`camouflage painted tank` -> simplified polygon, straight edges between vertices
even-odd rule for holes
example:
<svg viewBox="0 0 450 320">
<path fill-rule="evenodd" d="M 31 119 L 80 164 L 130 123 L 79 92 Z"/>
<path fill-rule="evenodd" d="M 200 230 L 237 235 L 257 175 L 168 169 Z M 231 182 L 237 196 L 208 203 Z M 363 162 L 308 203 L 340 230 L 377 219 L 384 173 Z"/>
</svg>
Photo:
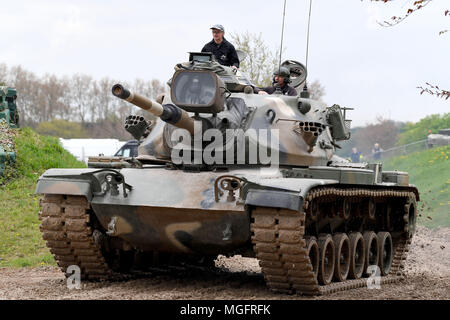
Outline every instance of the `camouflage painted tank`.
<svg viewBox="0 0 450 320">
<path fill-rule="evenodd" d="M 19 117 L 15 101 L 17 97 L 17 93 L 15 89 L 4 86 L 0 86 L 0 176 L 2 176 L 7 165 L 16 162 L 16 155 L 13 140 L 12 142 L 10 128 L 17 128 L 19 124 Z"/>
<path fill-rule="evenodd" d="M 218 254 L 257 257 L 269 289 L 279 292 L 315 295 L 366 286 L 369 274 L 378 270 L 381 284 L 401 280 L 404 260 L 416 225 L 418 190 L 409 183 L 408 173 L 383 171 L 381 164 L 353 164 L 334 156 L 339 141 L 350 138 L 346 109 L 311 100 L 307 90 L 296 96 L 254 94 L 254 87 L 243 73 L 217 64 L 210 55 L 192 53 L 189 62 L 177 65 L 175 73 L 170 82 L 171 93 L 152 101 L 117 84 L 112 88 L 113 94 L 159 117 L 158 121 L 139 147 L 139 156 L 135 158 L 99 157 L 91 160 L 89 169 L 50 169 L 39 178 L 36 192 L 43 195 L 40 214 L 43 237 L 64 272 L 71 265 L 79 265 L 84 277 L 90 279 L 113 277 L 138 270 L 147 270 L 159 265 L 169 266 L 179 263 L 211 265 Z M 294 86 L 301 87 L 306 80 L 306 68 L 298 62 L 286 61 L 283 65 L 290 69 Z M 148 125 L 144 119 L 133 116 L 127 118 L 127 128 L 137 139 L 146 133 Z"/>
</svg>

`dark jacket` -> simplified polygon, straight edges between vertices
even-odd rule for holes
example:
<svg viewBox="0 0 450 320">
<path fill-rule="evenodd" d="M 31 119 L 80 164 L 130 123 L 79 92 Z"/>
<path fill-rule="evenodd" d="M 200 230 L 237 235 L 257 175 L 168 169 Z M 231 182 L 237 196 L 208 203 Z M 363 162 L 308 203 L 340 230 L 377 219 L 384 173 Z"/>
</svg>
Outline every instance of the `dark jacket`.
<svg viewBox="0 0 450 320">
<path fill-rule="evenodd" d="M 292 87 L 287 84 L 284 84 L 284 86 L 280 88 L 283 94 L 284 95 L 293 96 L 297 96 L 298 94 L 296 90 Z M 268 94 L 272 94 L 275 93 L 276 89 L 275 85 L 272 86 L 260 88 L 255 88 L 255 93 L 257 93 L 260 91 L 264 91 L 268 93 Z"/>
<path fill-rule="evenodd" d="M 202 52 L 209 52 L 213 53 L 217 60 L 221 65 L 228 66 L 235 66 L 239 69 L 240 64 L 238 56 L 234 46 L 224 38 L 221 44 L 216 44 L 213 40 L 205 45 L 202 50 Z"/>
</svg>

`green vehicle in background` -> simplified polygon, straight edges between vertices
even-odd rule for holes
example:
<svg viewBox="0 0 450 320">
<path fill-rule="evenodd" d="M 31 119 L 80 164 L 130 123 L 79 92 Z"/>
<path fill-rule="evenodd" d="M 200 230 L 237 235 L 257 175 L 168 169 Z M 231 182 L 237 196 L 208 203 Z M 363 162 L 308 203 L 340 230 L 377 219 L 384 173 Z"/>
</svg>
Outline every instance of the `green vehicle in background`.
<svg viewBox="0 0 450 320">
<path fill-rule="evenodd" d="M 7 164 L 15 163 L 16 159 L 16 155 L 10 133 L 10 128 L 19 128 L 19 116 L 16 103 L 17 95 L 16 89 L 4 86 L 0 86 L 0 176 L 2 176 Z"/>
</svg>

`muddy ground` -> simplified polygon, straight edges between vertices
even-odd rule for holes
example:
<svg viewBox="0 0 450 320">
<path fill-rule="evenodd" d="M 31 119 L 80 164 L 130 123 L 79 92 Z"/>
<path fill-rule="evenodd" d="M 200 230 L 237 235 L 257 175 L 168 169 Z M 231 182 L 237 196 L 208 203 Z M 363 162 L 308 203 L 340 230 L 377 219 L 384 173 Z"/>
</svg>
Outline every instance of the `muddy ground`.
<svg viewBox="0 0 450 320">
<path fill-rule="evenodd" d="M 223 299 L 227 300 L 240 299 L 365 299 L 369 300 L 378 299 L 443 299 L 450 300 L 450 228 L 431 230 L 420 228 L 414 239 L 408 259 L 406 271 L 407 279 L 399 284 L 385 285 L 379 290 L 358 289 L 337 293 L 323 297 L 304 297 L 274 294 L 267 289 L 257 261 L 249 258 L 235 257 L 231 258 L 219 257 L 216 262 L 217 270 L 209 272 L 202 270 L 176 271 L 156 273 L 148 277 L 120 282 L 93 282 L 82 283 L 82 290 L 68 290 L 64 276 L 57 267 L 30 268 L 17 269 L 13 268 L 6 268 L 0 269 L 0 299 L 169 299 Z"/>
</svg>

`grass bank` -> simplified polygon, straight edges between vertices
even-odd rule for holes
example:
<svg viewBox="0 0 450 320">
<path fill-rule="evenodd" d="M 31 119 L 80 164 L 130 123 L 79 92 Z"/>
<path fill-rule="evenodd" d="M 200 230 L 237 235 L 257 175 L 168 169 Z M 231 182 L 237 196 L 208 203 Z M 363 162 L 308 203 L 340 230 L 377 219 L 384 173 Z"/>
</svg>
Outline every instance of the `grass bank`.
<svg viewBox="0 0 450 320">
<path fill-rule="evenodd" d="M 414 153 L 407 156 L 403 156 L 390 159 L 384 162 L 383 167 L 384 170 L 394 170 L 405 171 L 410 174 L 410 183 L 415 184 L 419 189 L 421 198 L 420 209 L 422 215 L 419 219 L 419 223 L 428 227 L 440 227 L 438 226 L 450 227 L 450 194 L 449 190 L 450 184 L 450 146 L 445 146 Z"/>
<path fill-rule="evenodd" d="M 17 165 L 10 174 L 8 182 L 2 181 L 0 188 L 0 267 L 20 267 L 42 265 L 55 265 L 54 259 L 46 247 L 40 232 L 38 216 L 40 196 L 34 194 L 37 179 L 46 170 L 50 168 L 68 168 L 85 167 L 84 163 L 78 161 L 60 145 L 57 138 L 41 136 L 27 127 L 16 131 L 14 137 L 17 153 Z"/>
</svg>

